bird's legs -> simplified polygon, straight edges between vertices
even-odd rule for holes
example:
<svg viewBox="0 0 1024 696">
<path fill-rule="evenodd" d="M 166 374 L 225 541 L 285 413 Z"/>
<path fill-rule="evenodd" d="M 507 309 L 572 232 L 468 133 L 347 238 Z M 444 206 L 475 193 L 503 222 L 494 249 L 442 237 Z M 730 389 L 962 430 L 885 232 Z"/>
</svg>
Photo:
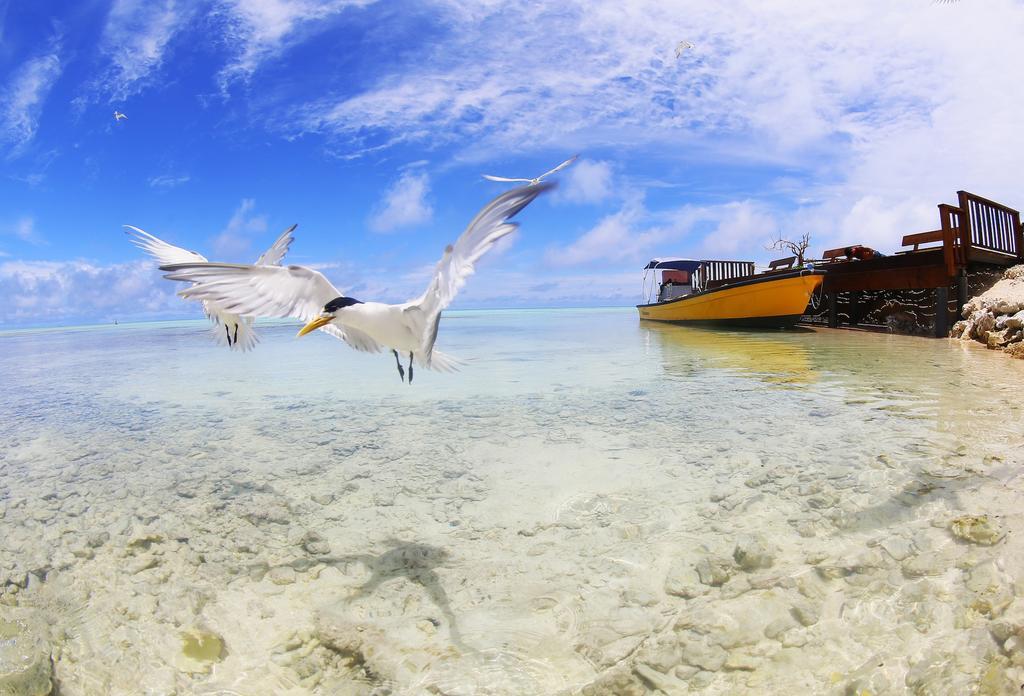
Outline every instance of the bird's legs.
<svg viewBox="0 0 1024 696">
<path fill-rule="evenodd" d="M 409 363 L 408 367 L 409 377 L 408 383 L 411 385 L 413 378 L 413 354 L 411 351 L 409 354 Z"/>
<path fill-rule="evenodd" d="M 404 383 L 405 379 L 405 372 L 403 367 L 401 364 L 397 351 L 393 349 L 393 353 L 395 357 L 396 361 L 397 368 L 401 379 Z"/>
<path fill-rule="evenodd" d="M 238 324 L 237 321 L 234 327 L 234 334 L 233 338 L 234 344 L 238 345 L 237 344 Z"/>
<path fill-rule="evenodd" d="M 226 323 L 225 322 L 224 328 L 225 326 L 225 331 L 228 345 L 229 347 L 232 345 L 232 341 L 230 331 Z"/>
</svg>

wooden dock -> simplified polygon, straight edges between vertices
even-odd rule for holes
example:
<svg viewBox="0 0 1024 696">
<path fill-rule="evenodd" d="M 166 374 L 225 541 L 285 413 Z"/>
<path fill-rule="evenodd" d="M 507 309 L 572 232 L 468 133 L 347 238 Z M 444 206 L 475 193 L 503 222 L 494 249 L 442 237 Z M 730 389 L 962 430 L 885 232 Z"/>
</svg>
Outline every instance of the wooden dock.
<svg viewBox="0 0 1024 696">
<path fill-rule="evenodd" d="M 821 261 L 813 261 L 816 267 L 827 271 L 823 287 L 823 306 L 809 319 L 826 319 L 828 326 L 855 325 L 868 314 L 863 302 L 867 294 L 902 307 L 901 300 L 893 295 L 899 291 L 918 291 L 909 295 L 910 315 L 933 315 L 933 336 L 949 335 L 950 318 L 959 316 L 962 307 L 977 287 L 988 282 L 994 270 L 1024 262 L 1024 235 L 1019 211 L 965 191 L 958 191 L 958 205 L 939 204 L 939 229 L 905 235 L 901 241 L 905 249 L 893 255 L 878 255 L 864 259 L 854 258 L 850 251 L 864 247 L 854 244 L 825 252 Z M 930 294 L 932 299 L 931 307 L 921 308 L 922 299 Z"/>
</svg>

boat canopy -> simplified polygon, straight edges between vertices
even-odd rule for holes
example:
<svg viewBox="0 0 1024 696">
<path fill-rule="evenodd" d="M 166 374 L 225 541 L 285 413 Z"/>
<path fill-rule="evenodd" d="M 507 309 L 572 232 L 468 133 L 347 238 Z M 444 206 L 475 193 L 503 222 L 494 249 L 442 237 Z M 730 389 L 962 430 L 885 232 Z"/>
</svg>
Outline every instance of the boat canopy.
<svg viewBox="0 0 1024 696">
<path fill-rule="evenodd" d="M 677 270 L 693 272 L 703 265 L 703 261 L 679 258 L 662 258 L 660 259 L 653 259 L 645 268 L 645 270 L 655 269 L 660 270 Z"/>
</svg>

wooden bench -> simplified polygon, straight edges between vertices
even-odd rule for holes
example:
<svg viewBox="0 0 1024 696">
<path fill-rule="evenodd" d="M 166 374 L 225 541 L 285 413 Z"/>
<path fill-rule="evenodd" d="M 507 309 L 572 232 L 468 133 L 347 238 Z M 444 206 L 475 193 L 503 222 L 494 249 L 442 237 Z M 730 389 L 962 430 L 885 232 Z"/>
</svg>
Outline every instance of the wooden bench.
<svg viewBox="0 0 1024 696">
<path fill-rule="evenodd" d="M 776 270 L 781 268 L 786 269 L 792 268 L 796 258 L 795 256 L 791 256 L 785 258 L 774 260 L 769 263 L 769 270 Z"/>
<path fill-rule="evenodd" d="M 936 242 L 943 243 L 943 229 L 912 234 L 902 237 L 902 246 L 913 246 L 913 250 L 905 250 L 899 253 L 908 253 L 919 250 L 919 245 Z"/>
<path fill-rule="evenodd" d="M 845 260 L 847 249 L 853 246 L 861 246 L 859 245 L 849 245 L 845 247 L 827 250 L 822 255 L 822 260 L 830 261 L 830 262 L 834 261 Z"/>
</svg>

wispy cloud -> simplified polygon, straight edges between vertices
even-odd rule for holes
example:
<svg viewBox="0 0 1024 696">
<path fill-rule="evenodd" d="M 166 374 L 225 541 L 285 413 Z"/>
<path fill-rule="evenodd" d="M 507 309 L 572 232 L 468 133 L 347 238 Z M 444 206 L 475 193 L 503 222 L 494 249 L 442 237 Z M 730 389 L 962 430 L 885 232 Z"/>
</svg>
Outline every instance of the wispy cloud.
<svg viewBox="0 0 1024 696">
<path fill-rule="evenodd" d="M 148 185 L 153 188 L 164 189 L 171 189 L 186 183 L 191 180 L 189 175 L 175 175 L 165 174 L 152 177 L 148 180 Z"/>
<path fill-rule="evenodd" d="M 931 200 L 965 186 L 996 195 L 1014 195 L 1019 185 L 1013 153 L 1024 151 L 1024 130 L 1017 125 L 1024 106 L 1024 81 L 1005 80 L 1005 68 L 1024 61 L 1024 12 L 1019 2 L 961 3 L 954 9 L 924 2 L 894 3 L 882 0 L 809 6 L 803 0 L 696 2 L 572 0 L 554 5 L 511 3 L 464 4 L 437 0 L 444 44 L 422 46 L 355 94 L 345 91 L 307 103 L 293 127 L 332 135 L 353 155 L 402 146 L 452 147 L 462 161 L 551 148 L 632 152 L 651 161 L 714 163 L 748 167 L 785 166 L 818 183 L 785 202 L 784 207 L 816 205 L 794 198 L 840 203 L 814 218 L 814 225 L 833 225 L 867 196 L 880 195 L 883 206 L 912 198 Z M 682 36 L 696 44 L 677 61 L 672 50 Z M 520 27 L 519 31 L 502 33 L 501 50 L 494 50 L 494 27 Z"/>
<path fill-rule="evenodd" d="M 47 243 L 45 239 L 35 230 L 35 219 L 31 216 L 22 216 L 12 223 L 0 228 L 0 232 L 18 239 L 24 242 L 39 246 Z"/>
<path fill-rule="evenodd" d="M 402 227 L 425 223 L 432 218 L 433 210 L 427 199 L 430 188 L 428 175 L 424 172 L 406 171 L 384 194 L 375 211 L 371 216 L 369 222 L 371 229 L 380 232 L 390 232 Z"/>
<path fill-rule="evenodd" d="M 223 0 L 222 11 L 227 19 L 225 33 L 228 41 L 236 47 L 236 56 L 222 70 L 219 77 L 222 91 L 226 91 L 232 81 L 248 79 L 263 62 L 279 55 L 293 42 L 306 33 L 325 29 L 325 21 L 351 7 L 361 7 L 371 4 L 376 0 Z"/>
<path fill-rule="evenodd" d="M 212 239 L 212 247 L 217 260 L 236 259 L 251 250 L 253 235 L 267 231 L 267 223 L 265 215 L 254 215 L 255 200 L 247 198 L 242 200 L 224 229 Z"/>
<path fill-rule="evenodd" d="M 3 97 L 0 101 L 0 112 L 3 122 L 0 126 L 0 141 L 10 146 L 8 153 L 9 157 L 17 156 L 34 137 L 37 130 L 41 110 L 49 92 L 61 74 L 62 66 L 59 54 L 59 45 L 55 45 L 46 54 L 30 59 L 14 72 L 9 82 L 0 93 Z"/>
<path fill-rule="evenodd" d="M 613 192 L 612 180 L 613 176 L 611 163 L 607 161 L 597 161 L 584 159 L 575 163 L 563 174 L 564 186 L 555 192 L 558 197 L 572 202 L 583 203 L 599 203 L 611 197 Z"/>
<path fill-rule="evenodd" d="M 149 262 L 143 261 L 125 264 L 102 265 L 87 261 L 0 261 L 0 295 L 6 299 L 0 305 L 0 324 L 36 324 L 66 322 L 70 320 L 94 320 L 98 318 L 143 318 L 162 315 L 183 315 L 190 311 L 174 294 L 174 285 L 162 280 Z"/>
<path fill-rule="evenodd" d="M 151 76 L 163 63 L 171 40 L 185 25 L 191 15 L 191 4 L 168 0 L 115 0 L 104 27 L 101 44 L 101 52 L 110 63 L 103 78 L 93 83 L 93 90 L 107 94 L 112 101 L 121 101 L 137 93 L 149 85 Z"/>
<path fill-rule="evenodd" d="M 594 226 L 566 246 L 549 248 L 545 256 L 549 264 L 563 266 L 603 263 L 640 263 L 652 257 L 677 254 L 700 258 L 741 258 L 761 262 L 769 255 L 763 244 L 779 227 L 779 212 L 753 199 L 713 205 L 685 205 L 674 209 L 650 211 L 639 194 L 632 193 L 621 209 L 604 217 Z"/>
</svg>

